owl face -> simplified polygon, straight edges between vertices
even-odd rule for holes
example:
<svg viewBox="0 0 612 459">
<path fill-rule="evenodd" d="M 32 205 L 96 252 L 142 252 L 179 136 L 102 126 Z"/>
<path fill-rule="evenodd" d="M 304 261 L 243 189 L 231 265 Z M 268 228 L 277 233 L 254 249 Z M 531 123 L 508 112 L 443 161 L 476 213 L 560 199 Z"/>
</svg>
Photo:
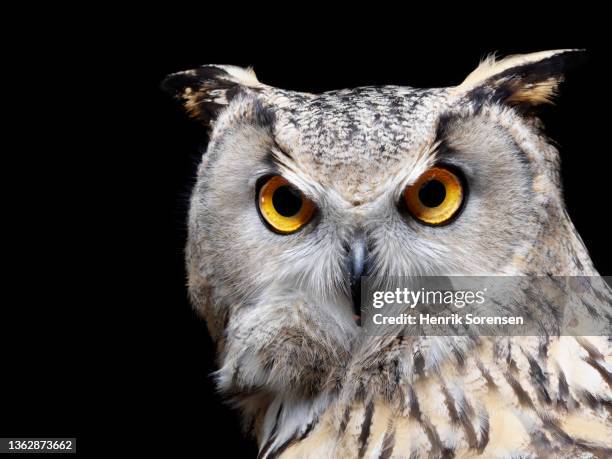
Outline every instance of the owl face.
<svg viewBox="0 0 612 459">
<path fill-rule="evenodd" d="M 553 51 L 485 61 L 456 88 L 422 89 L 384 86 L 305 95 L 260 84 L 251 71 L 227 66 L 210 66 L 169 76 L 165 84 L 184 104 L 189 114 L 212 127 L 190 204 L 187 268 L 191 301 L 204 316 L 217 348 L 219 370 L 215 372 L 218 389 L 242 411 L 244 424 L 253 427 L 261 457 L 296 456 L 340 457 L 506 455 L 564 452 L 575 457 L 574 447 L 604 455 L 608 450 L 600 447 L 607 394 L 604 337 L 556 337 L 564 306 L 572 303 L 571 324 L 584 317 L 604 324 L 610 315 L 610 289 L 602 284 L 566 212 L 561 196 L 558 153 L 543 134 L 533 110 L 553 96 L 572 51 Z M 362 276 L 382 280 L 421 275 L 537 275 L 556 283 L 551 290 L 527 277 L 507 295 L 497 295 L 486 312 L 527 312 L 538 323 L 541 336 L 417 336 L 407 327 L 387 327 L 383 333 L 373 333 L 367 322 L 360 328 Z M 553 276 L 590 276 L 594 280 L 559 288 Z M 601 338 L 599 350 L 590 339 Z"/>
<path fill-rule="evenodd" d="M 402 87 L 366 87 L 313 95 L 282 90 L 260 84 L 252 72 L 236 68 L 211 66 L 171 76 L 165 84 L 181 98 L 192 115 L 212 124 L 210 144 L 201 164 L 191 206 L 188 263 L 192 289 L 200 299 L 203 284 L 212 289 L 205 297 L 218 308 L 296 297 L 349 321 L 355 308 L 355 288 L 361 275 L 375 276 L 525 274 L 550 272 L 551 260 L 534 259 L 542 243 L 553 242 L 555 232 L 571 224 L 564 210 L 558 180 L 558 155 L 539 131 L 537 119 L 530 114 L 535 106 L 549 100 L 562 76 L 562 64 L 572 52 L 557 51 L 485 61 L 457 88 L 417 89 Z"/>
</svg>

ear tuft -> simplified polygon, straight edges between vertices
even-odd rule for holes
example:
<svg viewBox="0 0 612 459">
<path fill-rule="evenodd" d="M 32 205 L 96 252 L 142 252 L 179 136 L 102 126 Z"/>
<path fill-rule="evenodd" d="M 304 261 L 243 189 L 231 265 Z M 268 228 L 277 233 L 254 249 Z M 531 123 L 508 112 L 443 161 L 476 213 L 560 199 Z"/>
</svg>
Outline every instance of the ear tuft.
<svg viewBox="0 0 612 459">
<path fill-rule="evenodd" d="M 252 68 L 246 69 L 234 66 L 224 65 L 208 65 L 196 69 L 179 72 L 167 76 L 162 83 L 161 87 L 182 102 L 188 114 L 208 124 L 216 118 L 220 109 L 225 106 L 238 94 L 246 88 L 258 89 L 264 86 L 258 80 Z"/>
<path fill-rule="evenodd" d="M 497 61 L 494 55 L 487 56 L 480 64 L 455 90 L 459 93 L 469 98 L 490 100 L 525 107 L 529 107 L 551 102 L 556 95 L 559 84 L 563 81 L 568 62 L 579 56 L 583 55 L 584 50 L 560 50 L 546 51 L 522 55 L 513 55 Z"/>
</svg>

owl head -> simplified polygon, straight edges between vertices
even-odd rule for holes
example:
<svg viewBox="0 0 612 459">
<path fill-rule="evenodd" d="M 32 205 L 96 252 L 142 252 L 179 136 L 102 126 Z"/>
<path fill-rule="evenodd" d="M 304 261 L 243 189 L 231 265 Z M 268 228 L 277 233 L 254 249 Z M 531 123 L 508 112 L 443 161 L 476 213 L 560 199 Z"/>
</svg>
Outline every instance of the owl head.
<svg viewBox="0 0 612 459">
<path fill-rule="evenodd" d="M 219 384 L 224 390 L 313 391 L 334 381 L 330 368 L 342 368 L 360 331 L 356 321 L 360 276 L 469 275 L 588 275 L 596 272 L 565 210 L 559 175 L 559 154 L 543 134 L 535 109 L 553 100 L 568 61 L 580 53 L 571 49 L 512 56 L 499 60 L 487 58 L 456 87 L 426 89 L 394 86 L 364 87 L 313 94 L 280 89 L 260 83 L 252 70 L 214 64 L 168 76 L 163 85 L 183 103 L 188 113 L 210 128 L 209 144 L 200 164 L 190 206 L 187 263 L 190 296 L 195 307 L 205 315 L 210 332 L 219 345 Z"/>
</svg>

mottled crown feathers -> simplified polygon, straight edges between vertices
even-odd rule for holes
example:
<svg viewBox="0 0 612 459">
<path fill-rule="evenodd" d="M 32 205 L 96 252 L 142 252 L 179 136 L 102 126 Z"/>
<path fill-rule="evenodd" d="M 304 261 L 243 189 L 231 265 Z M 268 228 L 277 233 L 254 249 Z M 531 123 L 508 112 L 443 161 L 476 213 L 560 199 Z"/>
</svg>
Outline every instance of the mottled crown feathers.
<svg viewBox="0 0 612 459">
<path fill-rule="evenodd" d="M 583 50 L 554 50 L 521 55 L 514 55 L 498 60 L 491 54 L 458 86 L 447 90 L 460 99 L 468 99 L 480 103 L 490 102 L 507 104 L 525 109 L 545 103 L 550 103 L 564 77 L 568 62 L 583 54 Z M 171 93 L 182 102 L 189 115 L 207 124 L 215 119 L 220 109 L 225 106 L 238 94 L 246 90 L 258 91 L 267 87 L 259 82 L 252 68 L 245 69 L 228 65 L 207 65 L 196 69 L 171 74 L 162 82 L 162 88 Z"/>
</svg>

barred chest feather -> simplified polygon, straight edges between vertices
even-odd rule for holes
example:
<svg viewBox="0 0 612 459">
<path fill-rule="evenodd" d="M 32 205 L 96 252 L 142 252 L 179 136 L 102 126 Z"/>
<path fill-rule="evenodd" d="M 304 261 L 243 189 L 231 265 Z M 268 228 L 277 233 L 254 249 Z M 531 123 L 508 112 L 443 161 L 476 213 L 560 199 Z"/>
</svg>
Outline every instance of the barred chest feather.
<svg viewBox="0 0 612 459">
<path fill-rule="evenodd" d="M 537 337 L 484 338 L 471 348 L 444 362 L 437 362 L 412 352 L 415 342 L 397 339 L 392 344 L 404 359 L 419 360 L 420 369 L 407 378 L 379 367 L 379 375 L 393 375 L 394 381 L 365 374 L 356 377 L 348 387 L 311 398 L 276 397 L 263 410 L 259 407 L 253 424 L 260 448 L 259 458 L 461 458 L 475 457 L 496 458 L 612 458 L 612 401 L 609 397 L 612 379 L 610 343 L 607 337 L 563 337 L 546 340 Z M 441 338 L 449 342 L 454 338 Z"/>
</svg>

